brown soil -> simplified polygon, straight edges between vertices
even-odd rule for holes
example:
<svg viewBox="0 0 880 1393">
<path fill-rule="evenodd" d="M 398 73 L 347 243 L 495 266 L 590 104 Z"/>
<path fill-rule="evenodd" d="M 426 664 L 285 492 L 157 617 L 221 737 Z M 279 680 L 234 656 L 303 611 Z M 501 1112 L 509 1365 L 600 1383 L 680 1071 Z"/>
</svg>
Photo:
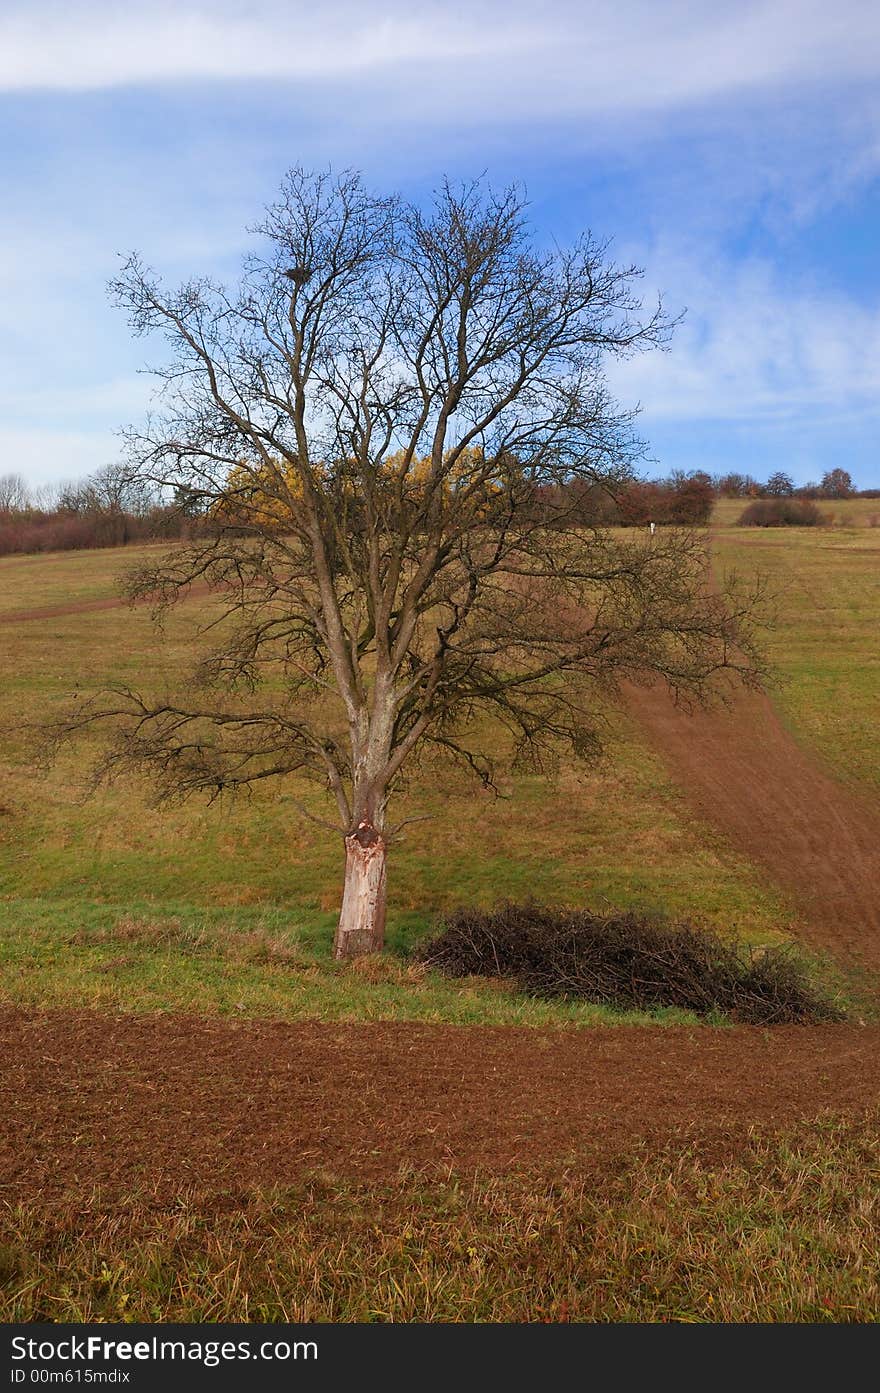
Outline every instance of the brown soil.
<svg viewBox="0 0 880 1393">
<path fill-rule="evenodd" d="M 548 1030 L 431 1025 L 235 1022 L 156 1016 L 109 1016 L 86 1012 L 38 1012 L 0 1009 L 0 1194 L 8 1200 L 90 1194 L 98 1185 L 106 1198 L 146 1187 L 156 1195 L 189 1186 L 210 1190 L 293 1183 L 316 1170 L 350 1178 L 393 1179 L 402 1164 L 426 1171 L 595 1170 L 617 1166 L 636 1145 L 680 1138 L 714 1155 L 731 1156 L 754 1129 L 764 1131 L 833 1113 L 860 1114 L 880 1103 L 880 1027 L 831 1026 L 761 1029 L 615 1028 Z"/>
<path fill-rule="evenodd" d="M 858 792 L 841 784 L 798 744 L 782 724 L 767 696 L 743 691 L 731 709 L 689 712 L 675 705 L 664 689 L 631 688 L 626 693 L 627 704 L 663 757 L 696 813 L 723 831 L 734 848 L 764 868 L 788 894 L 803 918 L 803 936 L 815 947 L 854 959 L 867 967 L 880 968 L 880 810 Z"/>
</svg>

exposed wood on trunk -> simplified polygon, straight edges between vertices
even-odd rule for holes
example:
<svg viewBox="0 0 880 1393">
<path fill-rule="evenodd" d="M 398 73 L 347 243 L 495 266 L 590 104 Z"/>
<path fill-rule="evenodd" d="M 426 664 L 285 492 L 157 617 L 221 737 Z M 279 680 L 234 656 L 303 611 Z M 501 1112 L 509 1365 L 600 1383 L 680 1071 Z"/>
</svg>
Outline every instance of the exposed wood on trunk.
<svg viewBox="0 0 880 1393">
<path fill-rule="evenodd" d="M 387 844 L 381 832 L 368 822 L 362 821 L 355 832 L 345 838 L 346 858 L 343 901 L 334 943 L 334 958 L 347 959 L 383 950 L 386 914 L 386 874 Z"/>
</svg>

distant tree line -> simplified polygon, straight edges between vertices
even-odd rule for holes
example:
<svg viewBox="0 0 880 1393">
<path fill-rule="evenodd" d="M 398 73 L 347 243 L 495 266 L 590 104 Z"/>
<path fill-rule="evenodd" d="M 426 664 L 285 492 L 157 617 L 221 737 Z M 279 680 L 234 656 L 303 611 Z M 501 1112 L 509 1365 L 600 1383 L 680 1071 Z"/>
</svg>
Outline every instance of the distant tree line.
<svg viewBox="0 0 880 1393">
<path fill-rule="evenodd" d="M 222 509 L 207 506 L 194 494 L 185 496 L 181 490 L 169 501 L 131 481 L 123 466 L 110 465 L 76 484 L 32 490 L 19 473 L 0 476 L 0 554 L 109 547 L 154 540 L 187 539 L 210 532 L 217 523 L 227 527 L 234 512 L 243 532 L 264 522 L 258 502 L 235 486 L 235 470 L 230 475 L 229 496 Z M 633 477 L 612 487 L 576 479 L 568 483 L 536 486 L 532 504 L 536 523 L 562 527 L 593 526 L 701 525 L 708 521 L 717 491 L 709 474 L 699 471 L 689 474 L 677 472 L 666 480 L 648 481 Z"/>
<path fill-rule="evenodd" d="M 610 489 L 605 485 L 588 485 L 579 480 L 537 490 L 540 505 L 551 518 L 555 512 L 563 526 L 574 518 L 586 525 L 630 526 L 660 525 L 693 526 L 707 523 L 717 498 L 741 498 L 747 500 L 808 501 L 880 497 L 880 489 L 857 491 L 847 470 L 836 468 L 825 473 L 820 483 L 811 483 L 798 487 L 786 472 L 776 470 L 764 483 L 747 474 L 712 475 L 704 471 L 674 471 L 668 478 L 654 481 L 634 478 Z M 816 508 L 794 512 L 801 519 L 821 520 L 822 514 Z"/>
<path fill-rule="evenodd" d="M 0 474 L 0 555 L 8 554 L 123 546 L 131 542 L 191 538 L 209 525 L 197 497 L 180 495 L 167 500 L 132 480 L 121 465 L 109 465 L 76 483 L 31 489 L 19 473 Z"/>
<path fill-rule="evenodd" d="M 209 533 L 220 518 L 195 492 L 180 489 L 168 499 L 133 480 L 123 465 L 108 465 L 79 482 L 33 489 L 18 472 L 0 475 L 0 554 L 111 547 L 137 542 L 190 539 Z M 778 470 L 763 482 L 740 472 L 713 476 L 704 471 L 675 471 L 666 479 L 646 480 L 634 476 L 611 485 L 574 479 L 567 483 L 541 484 L 534 489 L 535 522 L 553 526 L 698 526 L 708 523 L 714 503 L 719 497 L 752 500 L 832 500 L 880 497 L 880 489 L 856 491 L 849 472 L 839 467 L 825 473 L 821 481 L 797 487 L 788 474 Z M 230 475 L 230 498 L 239 494 Z M 245 509 L 240 522 L 246 532 L 248 520 Z"/>
<path fill-rule="evenodd" d="M 763 483 L 749 475 L 734 472 L 714 477 L 713 483 L 718 496 L 729 498 L 797 498 L 811 500 L 841 500 L 856 497 L 880 497 L 880 489 L 857 490 L 848 471 L 839 466 L 823 474 L 820 482 L 810 482 L 802 486 L 796 486 L 790 476 L 782 471 L 776 471 Z"/>
</svg>

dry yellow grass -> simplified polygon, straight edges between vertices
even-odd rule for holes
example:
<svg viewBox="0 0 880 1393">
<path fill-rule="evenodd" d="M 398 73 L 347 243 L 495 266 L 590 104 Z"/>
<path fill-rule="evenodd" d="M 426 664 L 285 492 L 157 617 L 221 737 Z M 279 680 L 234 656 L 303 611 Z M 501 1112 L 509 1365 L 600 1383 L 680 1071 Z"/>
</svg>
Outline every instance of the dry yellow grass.
<svg viewBox="0 0 880 1393">
<path fill-rule="evenodd" d="M 448 1179 L 438 1184 L 405 1173 L 369 1190 L 321 1173 L 296 1190 L 212 1196 L 184 1191 L 170 1204 L 141 1193 L 108 1208 L 97 1194 L 90 1205 L 0 1208 L 0 1319 L 7 1321 L 199 1321 L 786 1322 L 873 1322 L 880 1316 L 880 1231 L 877 1118 L 860 1121 L 825 1120 L 779 1138 L 755 1138 L 745 1152 L 719 1162 L 672 1143 L 659 1155 L 639 1153 L 618 1175 Z"/>
</svg>

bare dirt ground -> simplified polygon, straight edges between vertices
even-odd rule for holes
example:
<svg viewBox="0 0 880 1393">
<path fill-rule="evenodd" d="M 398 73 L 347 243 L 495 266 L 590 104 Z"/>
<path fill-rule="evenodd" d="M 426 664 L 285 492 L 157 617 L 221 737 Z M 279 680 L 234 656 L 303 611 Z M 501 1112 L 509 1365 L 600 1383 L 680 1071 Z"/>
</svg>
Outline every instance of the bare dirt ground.
<svg viewBox="0 0 880 1393">
<path fill-rule="evenodd" d="M 664 760 L 695 812 L 724 833 L 735 849 L 763 867 L 787 891 L 803 917 L 803 935 L 812 945 L 872 968 L 880 968 L 880 811 L 869 799 L 835 779 L 788 732 L 766 696 L 743 691 L 731 709 L 689 712 L 677 707 L 663 689 L 629 687 L 626 703 Z"/>
<path fill-rule="evenodd" d="M 157 1195 L 193 1185 L 216 1193 L 229 1187 L 293 1183 L 316 1170 L 346 1178 L 393 1179 L 403 1164 L 429 1173 L 536 1169 L 595 1173 L 620 1164 L 636 1145 L 682 1138 L 709 1155 L 731 1156 L 752 1130 L 771 1130 L 831 1113 L 860 1114 L 880 1103 L 880 1027 L 851 1026 L 715 1029 L 606 1027 L 580 1031 L 444 1026 L 409 1023 L 339 1024 L 203 1020 L 165 1016 L 112 1016 L 87 1012 L 36 1012 L 0 1009 L 0 1195 L 8 1201 L 91 1194 L 98 1186 L 106 1198 L 144 1188 Z"/>
</svg>

